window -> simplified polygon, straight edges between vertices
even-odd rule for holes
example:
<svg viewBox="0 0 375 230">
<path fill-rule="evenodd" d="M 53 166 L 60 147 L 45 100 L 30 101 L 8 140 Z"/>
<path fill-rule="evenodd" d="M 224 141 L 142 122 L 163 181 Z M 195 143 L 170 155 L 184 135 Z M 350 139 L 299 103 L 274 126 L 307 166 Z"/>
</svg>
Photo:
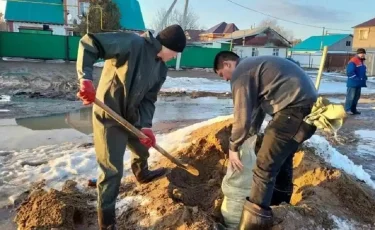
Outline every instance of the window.
<svg viewBox="0 0 375 230">
<path fill-rule="evenodd" d="M 89 2 L 80 2 L 79 5 L 79 14 L 83 16 L 87 15 L 89 8 Z"/>
<path fill-rule="evenodd" d="M 351 46 L 351 41 L 346 41 L 346 46 Z"/>
<path fill-rule="evenodd" d="M 258 49 L 256 48 L 252 48 L 252 56 L 258 56 Z"/>
<path fill-rule="evenodd" d="M 278 48 L 274 48 L 273 51 L 273 56 L 279 56 L 279 49 Z"/>
<path fill-rule="evenodd" d="M 67 31 L 67 35 L 70 36 L 74 36 L 74 31 Z"/>
<path fill-rule="evenodd" d="M 360 30 L 359 33 L 359 39 L 362 40 L 367 40 L 368 38 L 368 30 L 367 29 L 365 30 Z"/>
</svg>

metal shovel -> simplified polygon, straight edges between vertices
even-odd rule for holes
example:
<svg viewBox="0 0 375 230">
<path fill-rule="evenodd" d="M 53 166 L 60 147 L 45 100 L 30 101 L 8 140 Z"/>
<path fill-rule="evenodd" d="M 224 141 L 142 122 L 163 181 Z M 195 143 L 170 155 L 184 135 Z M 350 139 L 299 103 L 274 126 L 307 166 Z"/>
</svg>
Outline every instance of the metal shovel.
<svg viewBox="0 0 375 230">
<path fill-rule="evenodd" d="M 139 138 L 148 138 L 146 135 L 136 128 L 110 108 L 102 102 L 96 98 L 94 103 L 101 108 L 114 119 L 118 122 L 125 128 L 129 131 L 136 135 Z M 179 167 L 185 170 L 191 174 L 197 176 L 199 175 L 199 171 L 197 169 L 190 165 L 186 164 L 184 164 L 179 160 L 175 158 L 171 155 L 165 150 L 161 147 L 159 145 L 155 144 L 156 145 L 152 147 L 155 149 L 160 153 L 167 158 L 173 163 Z"/>
</svg>

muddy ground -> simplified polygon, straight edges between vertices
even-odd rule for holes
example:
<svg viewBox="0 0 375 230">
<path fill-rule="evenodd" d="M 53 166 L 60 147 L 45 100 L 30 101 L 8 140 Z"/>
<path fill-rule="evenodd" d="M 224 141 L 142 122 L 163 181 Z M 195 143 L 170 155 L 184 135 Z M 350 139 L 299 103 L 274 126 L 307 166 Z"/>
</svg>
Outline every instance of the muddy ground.
<svg viewBox="0 0 375 230">
<path fill-rule="evenodd" d="M 199 169 L 201 174 L 197 177 L 193 176 L 166 161 L 160 161 L 155 167 L 163 166 L 170 168 L 170 173 L 165 177 L 151 183 L 143 185 L 138 184 L 132 176 L 126 178 L 121 187 L 119 197 L 128 205 L 118 210 L 117 219 L 119 229 L 177 229 L 181 230 L 186 229 L 202 230 L 215 229 L 215 223 L 222 223 L 220 212 L 220 207 L 223 196 L 220 188 L 222 179 L 226 171 L 226 163 L 225 156 L 228 146 L 228 139 L 231 127 L 231 121 L 226 121 L 198 129 L 190 135 L 191 145 L 173 154 L 177 157 Z M 275 216 L 274 229 L 334 229 L 338 227 L 332 219 L 331 215 L 354 222 L 355 229 L 375 229 L 375 192 L 366 185 L 342 171 L 330 166 L 314 154 L 315 148 L 302 147 L 294 159 L 294 181 L 295 187 L 292 199 L 292 206 L 286 204 L 273 208 Z M 68 181 L 67 186 L 61 191 L 52 190 L 48 191 L 42 190 L 38 187 L 20 206 L 15 219 L 20 229 L 96 229 L 95 198 L 95 190 L 88 188 L 84 191 L 79 191 L 74 188 L 74 182 Z"/>
<path fill-rule="evenodd" d="M 0 94 L 15 95 L 33 98 L 47 98 L 71 100 L 76 100 L 76 93 L 78 88 L 76 68 L 75 63 L 57 63 L 35 62 L 28 62 L 0 61 Z M 203 70 L 192 70 L 176 71 L 170 70 L 167 76 L 174 77 L 189 77 L 218 78 L 214 73 Z M 97 85 L 101 72 L 102 68 L 94 67 L 94 83 Z"/>
</svg>

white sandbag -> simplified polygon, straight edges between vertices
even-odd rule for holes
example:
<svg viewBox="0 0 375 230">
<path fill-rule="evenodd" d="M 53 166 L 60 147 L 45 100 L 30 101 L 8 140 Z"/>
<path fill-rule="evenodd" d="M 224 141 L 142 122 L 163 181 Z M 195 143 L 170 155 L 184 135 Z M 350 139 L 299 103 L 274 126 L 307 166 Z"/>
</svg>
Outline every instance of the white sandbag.
<svg viewBox="0 0 375 230">
<path fill-rule="evenodd" d="M 236 229 L 240 221 L 243 205 L 247 196 L 249 197 L 253 174 L 253 168 L 255 164 L 256 160 L 255 152 L 254 152 L 256 141 L 257 136 L 255 135 L 246 140 L 243 144 L 239 149 L 240 159 L 244 167 L 242 172 L 234 171 L 229 167 L 227 168 L 227 172 L 222 182 L 222 190 L 224 194 L 223 202 L 221 207 L 221 211 L 228 229 Z"/>
</svg>

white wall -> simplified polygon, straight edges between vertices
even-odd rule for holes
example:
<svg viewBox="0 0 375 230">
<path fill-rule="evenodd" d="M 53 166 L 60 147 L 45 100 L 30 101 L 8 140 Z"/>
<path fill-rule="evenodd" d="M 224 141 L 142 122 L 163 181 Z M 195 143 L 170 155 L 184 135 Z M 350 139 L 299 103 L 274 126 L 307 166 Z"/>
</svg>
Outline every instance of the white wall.
<svg viewBox="0 0 375 230">
<path fill-rule="evenodd" d="M 78 4 L 79 4 L 78 0 L 66 0 L 67 8 L 67 10 L 72 17 L 72 19 L 71 21 L 67 21 L 68 25 L 72 24 L 75 18 L 77 21 L 77 23 L 80 23 L 79 14 L 80 14 L 78 10 L 79 10 Z"/>
<path fill-rule="evenodd" d="M 319 52 L 313 53 L 298 53 L 292 52 L 291 57 L 291 58 L 300 63 L 301 67 L 312 68 L 319 68 L 322 56 L 323 55 Z"/>
<path fill-rule="evenodd" d="M 234 46 L 233 49 L 233 51 L 239 55 L 241 57 L 251 57 L 253 53 L 253 48 L 255 48 L 257 52 L 256 56 L 273 55 L 274 49 L 274 48 L 255 47 L 249 46 Z M 275 48 L 279 50 L 278 55 L 279 57 L 283 57 L 285 58 L 287 53 L 285 52 L 287 51 L 286 48 Z"/>
<path fill-rule="evenodd" d="M 19 32 L 19 28 L 20 26 L 27 27 L 34 27 L 43 28 L 43 24 L 35 23 L 16 22 L 15 22 L 13 22 L 13 32 Z M 52 32 L 53 35 L 65 35 L 66 33 L 64 25 L 52 25 L 48 24 L 50 28 L 50 29 L 54 30 Z"/>
</svg>

